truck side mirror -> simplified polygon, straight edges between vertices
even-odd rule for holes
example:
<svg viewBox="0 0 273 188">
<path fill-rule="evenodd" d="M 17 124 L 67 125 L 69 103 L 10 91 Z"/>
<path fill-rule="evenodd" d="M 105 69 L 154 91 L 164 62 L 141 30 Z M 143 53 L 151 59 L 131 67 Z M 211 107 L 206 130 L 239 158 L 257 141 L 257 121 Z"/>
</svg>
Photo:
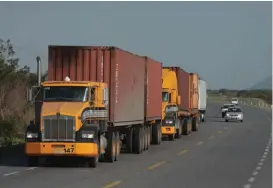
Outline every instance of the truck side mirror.
<svg viewBox="0 0 273 188">
<path fill-rule="evenodd" d="M 179 96 L 178 95 L 177 100 L 178 105 L 182 104 L 181 103 L 181 97 Z"/>
</svg>

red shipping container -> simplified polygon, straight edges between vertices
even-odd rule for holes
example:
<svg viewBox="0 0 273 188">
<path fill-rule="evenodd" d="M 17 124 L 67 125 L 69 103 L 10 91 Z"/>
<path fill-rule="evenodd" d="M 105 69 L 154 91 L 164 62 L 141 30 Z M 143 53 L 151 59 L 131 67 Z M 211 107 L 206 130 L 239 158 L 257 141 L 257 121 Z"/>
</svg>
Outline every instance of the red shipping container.
<svg viewBox="0 0 273 188">
<path fill-rule="evenodd" d="M 85 81 L 104 82 L 108 84 L 109 90 L 109 121 L 115 125 L 113 126 L 119 126 L 131 124 L 140 124 L 144 122 L 144 107 L 145 101 L 144 92 L 145 86 L 145 59 L 142 57 L 120 49 L 116 47 L 98 46 L 49 46 L 48 53 L 49 53 L 48 64 L 48 81 L 63 81 L 67 75 L 72 81 Z"/>
<path fill-rule="evenodd" d="M 177 79 L 178 85 L 178 93 L 181 98 L 181 101 L 180 108 L 186 110 L 191 110 L 191 105 L 190 100 L 191 102 L 190 93 L 190 74 L 185 71 L 179 67 L 162 67 L 165 69 L 169 69 L 175 72 L 176 72 Z"/>
<path fill-rule="evenodd" d="M 146 95 L 145 113 L 145 117 L 147 121 L 156 120 L 161 120 L 162 112 L 161 113 L 162 93 L 162 63 L 156 61 L 148 57 L 144 57 L 146 62 L 146 89 L 145 87 L 146 92 L 145 97 Z"/>
</svg>

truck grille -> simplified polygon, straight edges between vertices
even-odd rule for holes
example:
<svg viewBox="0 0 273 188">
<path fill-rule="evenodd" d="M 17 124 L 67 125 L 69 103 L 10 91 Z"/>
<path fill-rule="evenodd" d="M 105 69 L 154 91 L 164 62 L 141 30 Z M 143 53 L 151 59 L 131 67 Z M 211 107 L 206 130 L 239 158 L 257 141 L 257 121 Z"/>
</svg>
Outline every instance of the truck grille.
<svg viewBox="0 0 273 188">
<path fill-rule="evenodd" d="M 62 115 L 58 116 L 54 115 L 55 116 L 47 116 L 43 117 L 43 132 L 42 137 L 43 141 L 74 141 L 75 139 L 75 118 L 71 116 L 66 116 Z"/>
</svg>

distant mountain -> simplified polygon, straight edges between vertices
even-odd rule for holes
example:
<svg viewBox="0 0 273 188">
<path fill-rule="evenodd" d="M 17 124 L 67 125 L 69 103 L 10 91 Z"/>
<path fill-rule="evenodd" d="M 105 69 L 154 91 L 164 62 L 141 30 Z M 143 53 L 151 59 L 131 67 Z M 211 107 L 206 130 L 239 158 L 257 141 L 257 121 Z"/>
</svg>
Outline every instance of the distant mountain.
<svg viewBox="0 0 273 188">
<path fill-rule="evenodd" d="M 255 90 L 262 89 L 272 89 L 272 76 L 269 77 L 260 82 L 256 84 L 255 84 L 250 88 L 248 89 L 257 89 Z"/>
</svg>

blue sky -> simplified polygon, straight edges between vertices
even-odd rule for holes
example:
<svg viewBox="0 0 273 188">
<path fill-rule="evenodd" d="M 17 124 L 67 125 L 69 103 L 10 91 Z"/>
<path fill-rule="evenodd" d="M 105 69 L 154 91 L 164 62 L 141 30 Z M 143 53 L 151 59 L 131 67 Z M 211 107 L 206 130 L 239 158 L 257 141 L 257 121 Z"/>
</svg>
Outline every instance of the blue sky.
<svg viewBox="0 0 273 188">
<path fill-rule="evenodd" d="M 36 66 L 35 59 L 37 55 L 41 56 L 43 63 L 43 70 L 47 69 L 47 46 L 51 44 L 59 45 L 113 45 L 132 52 L 149 56 L 161 62 L 165 65 L 178 65 L 187 71 L 199 73 L 207 82 L 209 88 L 221 88 L 244 89 L 264 79 L 272 74 L 272 2 L 0 2 L 0 20 L 2 24 L 0 31 L 0 38 L 5 39 L 10 38 L 15 46 L 21 65 L 29 65 L 35 72 Z"/>
</svg>

